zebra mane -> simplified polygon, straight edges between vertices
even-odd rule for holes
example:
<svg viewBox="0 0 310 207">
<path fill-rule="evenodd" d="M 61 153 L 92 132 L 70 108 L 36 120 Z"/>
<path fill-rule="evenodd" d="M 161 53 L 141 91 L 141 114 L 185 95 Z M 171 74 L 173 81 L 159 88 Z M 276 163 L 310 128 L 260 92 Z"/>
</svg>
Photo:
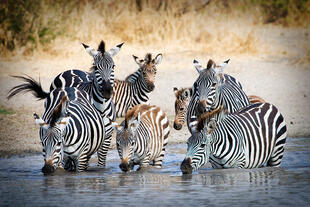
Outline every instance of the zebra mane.
<svg viewBox="0 0 310 207">
<path fill-rule="evenodd" d="M 207 64 L 207 68 L 208 70 L 214 65 L 215 66 L 216 65 L 214 61 L 211 59 L 210 58 Z"/>
<path fill-rule="evenodd" d="M 55 125 L 59 119 L 69 114 L 66 114 L 65 110 L 67 107 L 68 102 L 68 98 L 65 94 L 61 99 L 59 104 L 56 106 L 51 115 L 51 119 L 50 124 L 51 127 L 55 126 Z"/>
<path fill-rule="evenodd" d="M 137 118 L 139 113 L 141 114 L 145 111 L 149 110 L 152 106 L 151 106 L 144 104 L 139 104 L 141 105 L 137 105 L 127 111 L 129 112 L 126 113 L 125 120 L 125 128 L 128 128 L 128 124 L 130 120 L 135 119 Z"/>
<path fill-rule="evenodd" d="M 102 39 L 98 47 L 98 51 L 100 51 L 103 55 L 105 51 L 105 43 Z"/>
<path fill-rule="evenodd" d="M 152 54 L 151 53 L 147 53 L 144 59 L 145 60 L 145 64 L 147 64 L 151 63 L 152 59 Z"/>
<path fill-rule="evenodd" d="M 142 69 L 143 68 L 139 68 L 138 70 L 131 74 L 126 77 L 125 80 L 127 82 L 133 83 L 137 80 L 141 73 Z"/>
<path fill-rule="evenodd" d="M 209 120 L 216 115 L 222 112 L 223 110 L 223 106 L 221 106 L 216 109 L 210 112 L 207 112 L 199 116 L 198 118 L 197 131 L 199 131 L 203 130 L 206 120 Z"/>
</svg>

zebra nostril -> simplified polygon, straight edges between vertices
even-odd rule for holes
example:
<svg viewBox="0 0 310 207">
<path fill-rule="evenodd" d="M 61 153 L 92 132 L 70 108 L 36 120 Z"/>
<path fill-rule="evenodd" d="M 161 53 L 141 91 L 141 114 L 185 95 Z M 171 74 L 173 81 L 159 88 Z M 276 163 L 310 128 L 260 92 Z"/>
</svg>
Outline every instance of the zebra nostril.
<svg viewBox="0 0 310 207">
<path fill-rule="evenodd" d="M 181 124 L 177 124 L 175 121 L 173 126 L 174 128 L 174 129 L 179 130 L 183 127 L 182 126 Z"/>
</svg>

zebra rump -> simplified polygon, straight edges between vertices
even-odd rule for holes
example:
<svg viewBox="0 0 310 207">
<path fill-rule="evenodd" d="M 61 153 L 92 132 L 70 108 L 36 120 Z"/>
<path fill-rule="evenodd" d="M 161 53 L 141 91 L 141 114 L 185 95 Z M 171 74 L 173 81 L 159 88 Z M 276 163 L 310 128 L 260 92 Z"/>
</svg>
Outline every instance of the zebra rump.
<svg viewBox="0 0 310 207">
<path fill-rule="evenodd" d="M 156 167 L 161 168 L 166 146 L 168 142 L 168 136 L 170 131 L 168 118 L 165 114 L 159 107 L 142 104 L 143 105 L 138 105 L 128 111 L 124 121 L 119 125 L 115 123 L 117 130 L 117 135 L 116 140 L 117 144 L 117 148 L 121 161 L 120 167 L 123 172 L 133 170 L 134 165 L 139 165 L 139 169 L 146 167 L 153 161 L 152 165 Z"/>
<path fill-rule="evenodd" d="M 265 165 L 279 167 L 282 160 L 287 133 L 287 128 L 283 117 L 276 107 L 268 103 L 256 103 L 242 109 L 237 112 L 231 114 L 227 114 L 219 109 L 215 112 L 207 113 L 203 114 L 199 120 L 198 125 L 192 129 L 193 133 L 187 142 L 188 146 L 186 156 L 181 165 L 181 169 L 184 174 L 190 173 L 210 161 L 213 168 L 257 168 Z M 212 117 L 216 113 L 220 113 L 221 119 L 218 123 Z M 206 125 L 206 119 L 212 119 Z"/>
</svg>

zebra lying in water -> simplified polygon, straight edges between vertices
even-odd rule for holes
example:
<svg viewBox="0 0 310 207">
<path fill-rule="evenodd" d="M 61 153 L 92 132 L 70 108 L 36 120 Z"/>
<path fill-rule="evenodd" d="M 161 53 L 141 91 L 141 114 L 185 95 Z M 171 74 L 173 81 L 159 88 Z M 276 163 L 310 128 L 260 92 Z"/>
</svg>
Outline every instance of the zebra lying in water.
<svg viewBox="0 0 310 207">
<path fill-rule="evenodd" d="M 125 172 L 133 170 L 134 165 L 139 165 L 139 169 L 147 167 L 152 160 L 155 167 L 161 168 L 163 158 L 165 154 L 165 148 L 168 142 L 168 137 L 170 130 L 169 125 L 169 121 L 165 113 L 158 107 L 142 104 L 136 106 L 128 111 L 124 120 L 119 126 L 116 122 L 114 124 L 117 130 L 116 142 L 119 155 L 121 159 L 120 169 Z"/>
<path fill-rule="evenodd" d="M 62 166 L 65 170 L 72 171 L 82 171 L 86 169 L 90 158 L 99 148 L 104 139 L 105 132 L 102 118 L 99 112 L 94 107 L 89 96 L 85 91 L 70 87 L 62 89 L 58 88 L 49 93 L 45 98 L 45 110 L 41 119 L 37 114 L 34 114 L 36 122 L 40 127 L 40 137 L 43 149 L 43 154 L 45 163 L 42 171 L 44 174 L 53 173 L 58 166 Z M 39 97 L 38 91 L 32 91 Z"/>
<path fill-rule="evenodd" d="M 155 83 L 155 76 L 157 71 L 156 66 L 161 62 L 162 58 L 162 54 L 158 54 L 153 60 L 152 56 L 149 52 L 144 59 L 138 59 L 138 57 L 134 56 L 133 57 L 136 63 L 138 64 L 139 68 L 137 71 L 130 75 L 124 80 L 115 80 L 113 100 L 115 104 L 116 112 L 116 117 L 124 117 L 128 110 L 136 105 L 141 104 L 149 104 L 149 94 L 154 90 L 155 86 L 154 81 Z"/>
<path fill-rule="evenodd" d="M 181 88 L 179 89 L 176 87 L 173 88 L 175 95 L 176 99 L 175 100 L 175 116 L 174 123 L 173 127 L 177 130 L 181 130 L 183 128 L 182 127 L 186 121 L 187 117 L 187 109 L 191 98 L 193 94 L 193 89 L 191 88 Z M 256 103 L 263 103 L 266 101 L 260 97 L 253 95 L 249 95 L 248 98 L 251 104 Z"/>
<path fill-rule="evenodd" d="M 187 111 L 187 122 L 188 128 L 191 133 L 191 125 L 194 125 L 199 115 L 205 112 L 209 112 L 217 108 L 221 105 L 229 112 L 232 113 L 246 106 L 250 105 L 250 101 L 249 101 L 247 96 L 242 89 L 241 84 L 233 77 L 223 73 L 224 68 L 228 65 L 229 59 L 221 64 L 217 65 L 211 60 L 209 60 L 206 68 L 201 66 L 198 61 L 194 60 L 194 65 L 199 74 L 199 76 L 192 86 L 194 91 L 188 106 Z M 202 109 L 204 110 L 197 110 Z"/>
<path fill-rule="evenodd" d="M 222 107 L 206 113 L 202 114 L 198 121 L 197 126 L 193 126 L 193 132 L 187 143 L 188 146 L 186 156 L 181 165 L 182 174 L 191 174 L 193 170 L 196 170 L 210 161 L 213 168 L 257 168 L 265 165 L 279 167 L 282 160 L 287 133 L 287 128 L 283 117 L 276 107 L 268 103 L 255 103 L 231 114 L 224 112 Z M 221 117 L 218 123 L 213 116 L 217 115 Z M 206 125 L 206 119 L 210 121 Z"/>
</svg>

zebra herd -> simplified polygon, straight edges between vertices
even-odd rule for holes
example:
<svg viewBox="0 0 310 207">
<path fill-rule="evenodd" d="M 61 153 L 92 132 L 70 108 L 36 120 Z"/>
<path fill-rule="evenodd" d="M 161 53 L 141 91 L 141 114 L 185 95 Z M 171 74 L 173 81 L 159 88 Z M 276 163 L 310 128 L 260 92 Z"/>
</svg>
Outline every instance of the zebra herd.
<svg viewBox="0 0 310 207">
<path fill-rule="evenodd" d="M 130 75 L 124 80 L 114 79 L 114 69 L 115 65 L 112 57 L 120 51 L 123 43 L 109 50 L 105 50 L 105 44 L 102 40 L 96 50 L 84 44 L 85 51 L 94 58 L 90 73 L 80 70 L 68 70 L 55 77 L 51 84 L 49 92 L 45 92 L 42 88 L 41 83 L 30 77 L 13 76 L 25 82 L 16 86 L 9 91 L 8 100 L 21 92 L 32 92 L 36 98 L 45 100 L 42 118 L 34 114 L 35 121 L 40 127 L 40 137 L 43 149 L 44 165 L 41 171 L 45 174 L 52 173 L 59 167 L 69 171 L 82 171 L 87 169 L 91 156 L 97 152 L 99 166 L 105 167 L 107 153 L 110 147 L 113 131 L 116 130 L 116 144 L 118 153 L 121 160 L 120 169 L 125 172 L 132 171 L 135 165 L 139 165 L 139 170 L 151 165 L 161 168 L 170 131 L 168 117 L 158 106 L 149 105 L 149 95 L 155 88 L 156 65 L 162 61 L 162 54 L 157 54 L 154 59 L 149 52 L 144 59 L 132 56 L 139 67 L 137 71 Z M 198 61 L 194 60 L 193 64 L 200 75 L 190 88 L 173 89 L 176 95 L 174 128 L 179 131 L 186 122 L 191 135 L 187 142 L 187 153 L 180 167 L 183 174 L 187 174 L 210 162 L 213 168 L 253 168 L 267 166 L 279 166 L 283 156 L 287 130 L 283 117 L 275 106 L 265 102 L 262 98 L 255 96 L 247 96 L 243 90 L 240 82 L 233 77 L 223 72 L 230 60 L 217 65 L 210 59 L 205 69 Z M 115 123 L 116 117 L 125 117 L 121 124 Z"/>
</svg>

